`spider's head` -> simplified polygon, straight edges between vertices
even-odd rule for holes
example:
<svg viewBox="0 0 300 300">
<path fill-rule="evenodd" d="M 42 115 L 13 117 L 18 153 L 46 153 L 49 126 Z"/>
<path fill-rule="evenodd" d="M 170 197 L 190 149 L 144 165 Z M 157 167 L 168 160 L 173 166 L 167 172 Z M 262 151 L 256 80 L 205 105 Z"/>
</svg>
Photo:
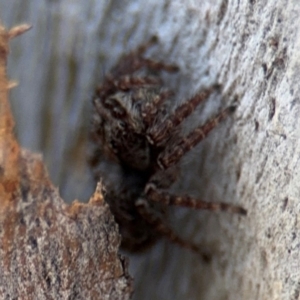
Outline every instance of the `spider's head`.
<svg viewBox="0 0 300 300">
<path fill-rule="evenodd" d="M 120 91 L 102 98 L 95 96 L 94 103 L 97 121 L 94 126 L 94 131 L 99 132 L 99 137 L 101 140 L 101 149 L 106 149 L 104 155 L 108 158 L 133 169 L 144 170 L 148 168 L 150 161 L 149 144 L 145 136 L 146 125 L 141 114 L 141 108 L 142 104 L 145 99 L 142 92 L 137 90 L 138 91 Z"/>
</svg>

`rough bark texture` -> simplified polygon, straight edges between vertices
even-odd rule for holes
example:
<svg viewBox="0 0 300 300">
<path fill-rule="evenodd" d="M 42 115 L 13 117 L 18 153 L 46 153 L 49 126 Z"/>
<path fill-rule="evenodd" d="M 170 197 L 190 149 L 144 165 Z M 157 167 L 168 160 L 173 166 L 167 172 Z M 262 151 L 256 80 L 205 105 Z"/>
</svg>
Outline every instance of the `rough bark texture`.
<svg viewBox="0 0 300 300">
<path fill-rule="evenodd" d="M 60 197 L 58 190 L 51 183 L 40 156 L 21 149 L 15 139 L 13 132 L 14 123 L 10 111 L 7 95 L 11 85 L 6 79 L 6 59 L 9 39 L 24 31 L 26 26 L 16 27 L 7 32 L 0 24 L 0 200 L 0 299 L 129 299 L 131 294 L 131 279 L 127 273 L 127 265 L 125 260 L 118 255 L 120 240 L 117 226 L 107 204 L 103 200 L 100 183 L 87 205 L 75 202 L 71 205 L 66 205 Z"/>
<path fill-rule="evenodd" d="M 299 168 L 300 102 L 299 93 L 300 1 L 279 0 L 275 2 L 265 0 L 217 1 L 142 0 L 114 1 L 44 1 L 32 0 L 30 5 L 24 7 L 16 0 L 0 2 L 0 15 L 8 25 L 22 21 L 30 22 L 34 27 L 28 36 L 19 38 L 16 44 L 10 74 L 22 83 L 12 94 L 18 121 L 18 135 L 24 145 L 43 152 L 49 165 L 51 176 L 68 199 L 81 196 L 86 198 L 92 188 L 85 162 L 86 141 L 85 136 L 89 122 L 88 106 L 93 87 L 101 78 L 103 71 L 108 70 L 121 54 L 135 47 L 155 34 L 160 38 L 160 44 L 149 53 L 150 57 L 177 64 L 182 70 L 176 79 L 166 76 L 166 82 L 177 91 L 178 98 L 174 106 L 204 87 L 216 83 L 223 84 L 222 97 L 209 100 L 203 109 L 199 109 L 190 120 L 187 130 L 202 122 L 209 116 L 235 99 L 240 103 L 233 117 L 227 120 L 206 140 L 182 161 L 182 178 L 175 188 L 179 192 L 187 192 L 205 200 L 226 201 L 243 205 L 249 212 L 247 219 L 232 215 L 182 211 L 173 218 L 174 225 L 182 235 L 201 243 L 215 254 L 211 265 L 205 265 L 189 252 L 164 242 L 160 243 L 145 255 L 131 258 L 132 273 L 135 278 L 135 299 L 298 299 L 300 291 L 299 242 L 300 177 Z"/>
</svg>

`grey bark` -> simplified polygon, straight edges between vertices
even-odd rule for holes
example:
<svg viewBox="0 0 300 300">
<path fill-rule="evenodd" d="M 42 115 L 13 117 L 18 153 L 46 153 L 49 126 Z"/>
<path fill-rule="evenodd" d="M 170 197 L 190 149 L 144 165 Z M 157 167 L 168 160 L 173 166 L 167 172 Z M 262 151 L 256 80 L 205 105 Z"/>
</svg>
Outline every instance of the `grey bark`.
<svg viewBox="0 0 300 300">
<path fill-rule="evenodd" d="M 299 168 L 299 115 L 300 109 L 299 88 L 299 19 L 300 9 L 298 1 L 279 0 L 275 3 L 271 1 L 161 1 L 157 0 L 145 1 L 32 1 L 25 8 L 20 1 L 0 2 L 0 17 L 8 27 L 25 20 L 34 26 L 30 33 L 21 37 L 12 46 L 10 75 L 21 83 L 12 93 L 14 110 L 17 117 L 18 134 L 23 145 L 44 154 L 51 175 L 65 197 L 70 200 L 74 198 L 87 199 L 93 189 L 85 159 L 86 155 L 90 99 L 95 85 L 101 80 L 102 74 L 113 65 L 121 54 L 135 48 L 155 33 L 161 42 L 148 53 L 150 57 L 179 65 L 181 71 L 176 77 L 166 76 L 166 83 L 176 91 L 177 97 L 174 107 L 204 87 L 217 83 L 222 84 L 222 95 L 210 100 L 190 118 L 186 127 L 187 131 L 236 99 L 239 104 L 234 116 L 228 119 L 182 161 L 181 179 L 174 189 L 179 193 L 189 193 L 204 200 L 224 201 L 243 205 L 249 212 L 247 218 L 221 213 L 176 211 L 172 219 L 174 228 L 187 238 L 198 242 L 214 253 L 212 264 L 204 265 L 195 255 L 162 241 L 146 254 L 131 258 L 131 267 L 135 280 L 135 299 L 299 299 L 300 288 L 298 216 L 300 191 Z"/>
</svg>

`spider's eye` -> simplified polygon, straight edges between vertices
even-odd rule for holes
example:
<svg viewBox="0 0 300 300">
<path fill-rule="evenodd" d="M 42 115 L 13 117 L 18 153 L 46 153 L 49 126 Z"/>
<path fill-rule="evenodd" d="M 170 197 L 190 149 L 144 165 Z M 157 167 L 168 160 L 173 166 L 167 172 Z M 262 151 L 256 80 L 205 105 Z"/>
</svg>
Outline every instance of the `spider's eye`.
<svg viewBox="0 0 300 300">
<path fill-rule="evenodd" d="M 121 121 L 120 120 L 119 125 L 123 130 L 124 128 L 125 130 L 126 126 L 125 122 Z"/>
<path fill-rule="evenodd" d="M 113 140 L 110 141 L 110 146 L 114 153 L 115 153 L 119 152 L 117 150 L 117 143 Z"/>
<path fill-rule="evenodd" d="M 135 103 L 135 108 L 139 111 L 141 111 L 142 106 L 141 103 L 137 103 L 136 105 Z"/>
<path fill-rule="evenodd" d="M 108 98 L 103 100 L 103 106 L 110 111 L 110 112 L 113 117 L 120 118 L 124 118 L 127 114 L 126 110 L 122 107 L 117 99 L 112 98 Z"/>
<path fill-rule="evenodd" d="M 118 103 L 117 99 L 111 98 L 104 98 L 102 101 L 103 106 L 107 109 L 111 110 L 114 106 L 118 105 Z"/>
<path fill-rule="evenodd" d="M 127 114 L 124 108 L 123 108 L 119 106 L 115 106 L 112 110 L 111 112 L 114 117 L 119 118 L 124 118 Z"/>
</svg>

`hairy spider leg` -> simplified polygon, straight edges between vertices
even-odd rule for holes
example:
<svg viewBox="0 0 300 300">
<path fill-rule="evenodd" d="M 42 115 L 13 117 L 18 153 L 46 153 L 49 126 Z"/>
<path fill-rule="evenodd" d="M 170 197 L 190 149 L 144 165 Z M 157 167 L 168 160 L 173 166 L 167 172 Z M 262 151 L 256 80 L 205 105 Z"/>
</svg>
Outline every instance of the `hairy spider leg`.
<svg viewBox="0 0 300 300">
<path fill-rule="evenodd" d="M 171 73 L 180 71 L 179 70 L 179 69 L 176 65 L 163 63 L 159 61 L 154 60 L 145 58 L 144 57 L 141 61 L 142 64 L 152 70 L 160 71 L 161 70 Z"/>
<path fill-rule="evenodd" d="M 145 189 L 145 193 L 148 199 L 155 202 L 159 202 L 165 205 L 172 205 L 176 206 L 187 207 L 196 209 L 216 211 L 222 211 L 244 215 L 247 215 L 247 211 L 242 207 L 220 202 L 221 203 L 211 202 L 207 202 L 197 199 L 191 197 L 187 195 L 179 196 L 173 195 L 167 192 L 165 192 L 157 188 L 156 185 L 150 182 L 147 185 Z"/>
<path fill-rule="evenodd" d="M 160 71 L 165 71 L 171 73 L 177 72 L 179 69 L 176 65 L 163 63 L 158 61 L 141 57 L 131 56 L 133 57 L 123 58 L 121 59 L 123 63 L 118 67 L 118 69 L 112 71 L 112 75 L 115 76 L 121 76 L 135 73 L 137 71 L 145 67 L 151 70 Z"/>
<path fill-rule="evenodd" d="M 124 76 L 119 80 L 115 80 L 114 79 L 113 84 L 117 90 L 128 90 L 132 88 L 140 87 L 150 85 L 159 85 L 162 83 L 161 80 L 153 77 L 148 76 L 146 77 L 137 77 L 126 75 L 128 76 Z"/>
<path fill-rule="evenodd" d="M 127 54 L 122 56 L 120 59 L 118 64 L 111 72 L 114 77 L 117 76 L 121 76 L 127 74 L 131 74 L 140 69 L 144 66 L 144 63 L 142 63 L 143 57 L 142 57 L 144 53 L 158 41 L 156 37 L 154 36 L 147 42 L 141 45 L 136 49 Z"/>
<path fill-rule="evenodd" d="M 200 142 L 223 120 L 227 115 L 235 110 L 235 106 L 228 107 L 212 118 L 203 125 L 196 128 L 185 137 L 182 137 L 180 141 L 174 145 L 165 148 L 162 153 L 158 157 L 158 164 L 161 169 L 167 169 L 171 166 L 177 163 L 182 157 L 186 153 L 193 148 Z"/>
<path fill-rule="evenodd" d="M 128 74 L 132 74 L 137 71 L 144 67 L 148 68 L 152 70 L 163 70 L 167 72 L 176 72 L 180 69 L 176 66 L 171 64 L 167 64 L 150 59 L 144 58 L 143 55 L 150 47 L 157 43 L 157 37 L 152 37 L 149 41 L 128 54 L 121 57 L 120 62 L 117 67 L 112 70 L 112 74 L 114 77 Z"/>
<path fill-rule="evenodd" d="M 197 245 L 186 241 L 179 237 L 164 221 L 157 213 L 155 210 L 151 209 L 147 200 L 142 198 L 140 198 L 136 203 L 136 207 L 139 213 L 147 222 L 153 226 L 154 230 L 174 243 L 180 246 L 193 251 L 200 255 L 204 261 L 210 261 L 210 254 L 203 252 L 201 248 Z"/>
<path fill-rule="evenodd" d="M 105 81 L 101 86 L 97 88 L 94 98 L 95 99 L 99 98 L 101 99 L 109 96 L 121 90 L 125 91 L 134 88 L 150 85 L 159 85 L 162 83 L 159 79 L 151 77 L 135 77 L 127 75 L 122 77 L 118 80 L 114 80 L 112 77 L 108 76 Z"/>
<path fill-rule="evenodd" d="M 156 145 L 161 145 L 165 143 L 169 139 L 171 132 L 187 118 L 195 109 L 201 102 L 208 98 L 214 89 L 215 88 L 210 88 L 198 93 L 198 94 L 182 104 L 178 107 L 176 109 L 168 118 L 160 122 L 153 124 L 148 131 L 147 138 L 150 143 Z"/>
<path fill-rule="evenodd" d="M 176 66 L 171 64 L 167 64 L 157 61 L 150 59 L 144 58 L 142 56 L 146 50 L 157 42 L 157 37 L 152 37 L 148 42 L 142 45 L 135 50 L 128 54 L 124 56 L 120 59 L 119 63 L 105 79 L 104 83 L 98 88 L 95 95 L 101 98 L 106 97 L 120 90 L 126 90 L 131 88 L 138 87 L 145 85 L 159 84 L 163 83 L 161 81 L 148 76 L 142 77 L 134 77 L 133 74 L 137 71 L 144 67 L 149 69 L 158 71 L 163 70 L 167 72 L 176 72 L 180 69 Z M 121 77 L 121 80 L 113 80 L 117 77 Z"/>
</svg>

